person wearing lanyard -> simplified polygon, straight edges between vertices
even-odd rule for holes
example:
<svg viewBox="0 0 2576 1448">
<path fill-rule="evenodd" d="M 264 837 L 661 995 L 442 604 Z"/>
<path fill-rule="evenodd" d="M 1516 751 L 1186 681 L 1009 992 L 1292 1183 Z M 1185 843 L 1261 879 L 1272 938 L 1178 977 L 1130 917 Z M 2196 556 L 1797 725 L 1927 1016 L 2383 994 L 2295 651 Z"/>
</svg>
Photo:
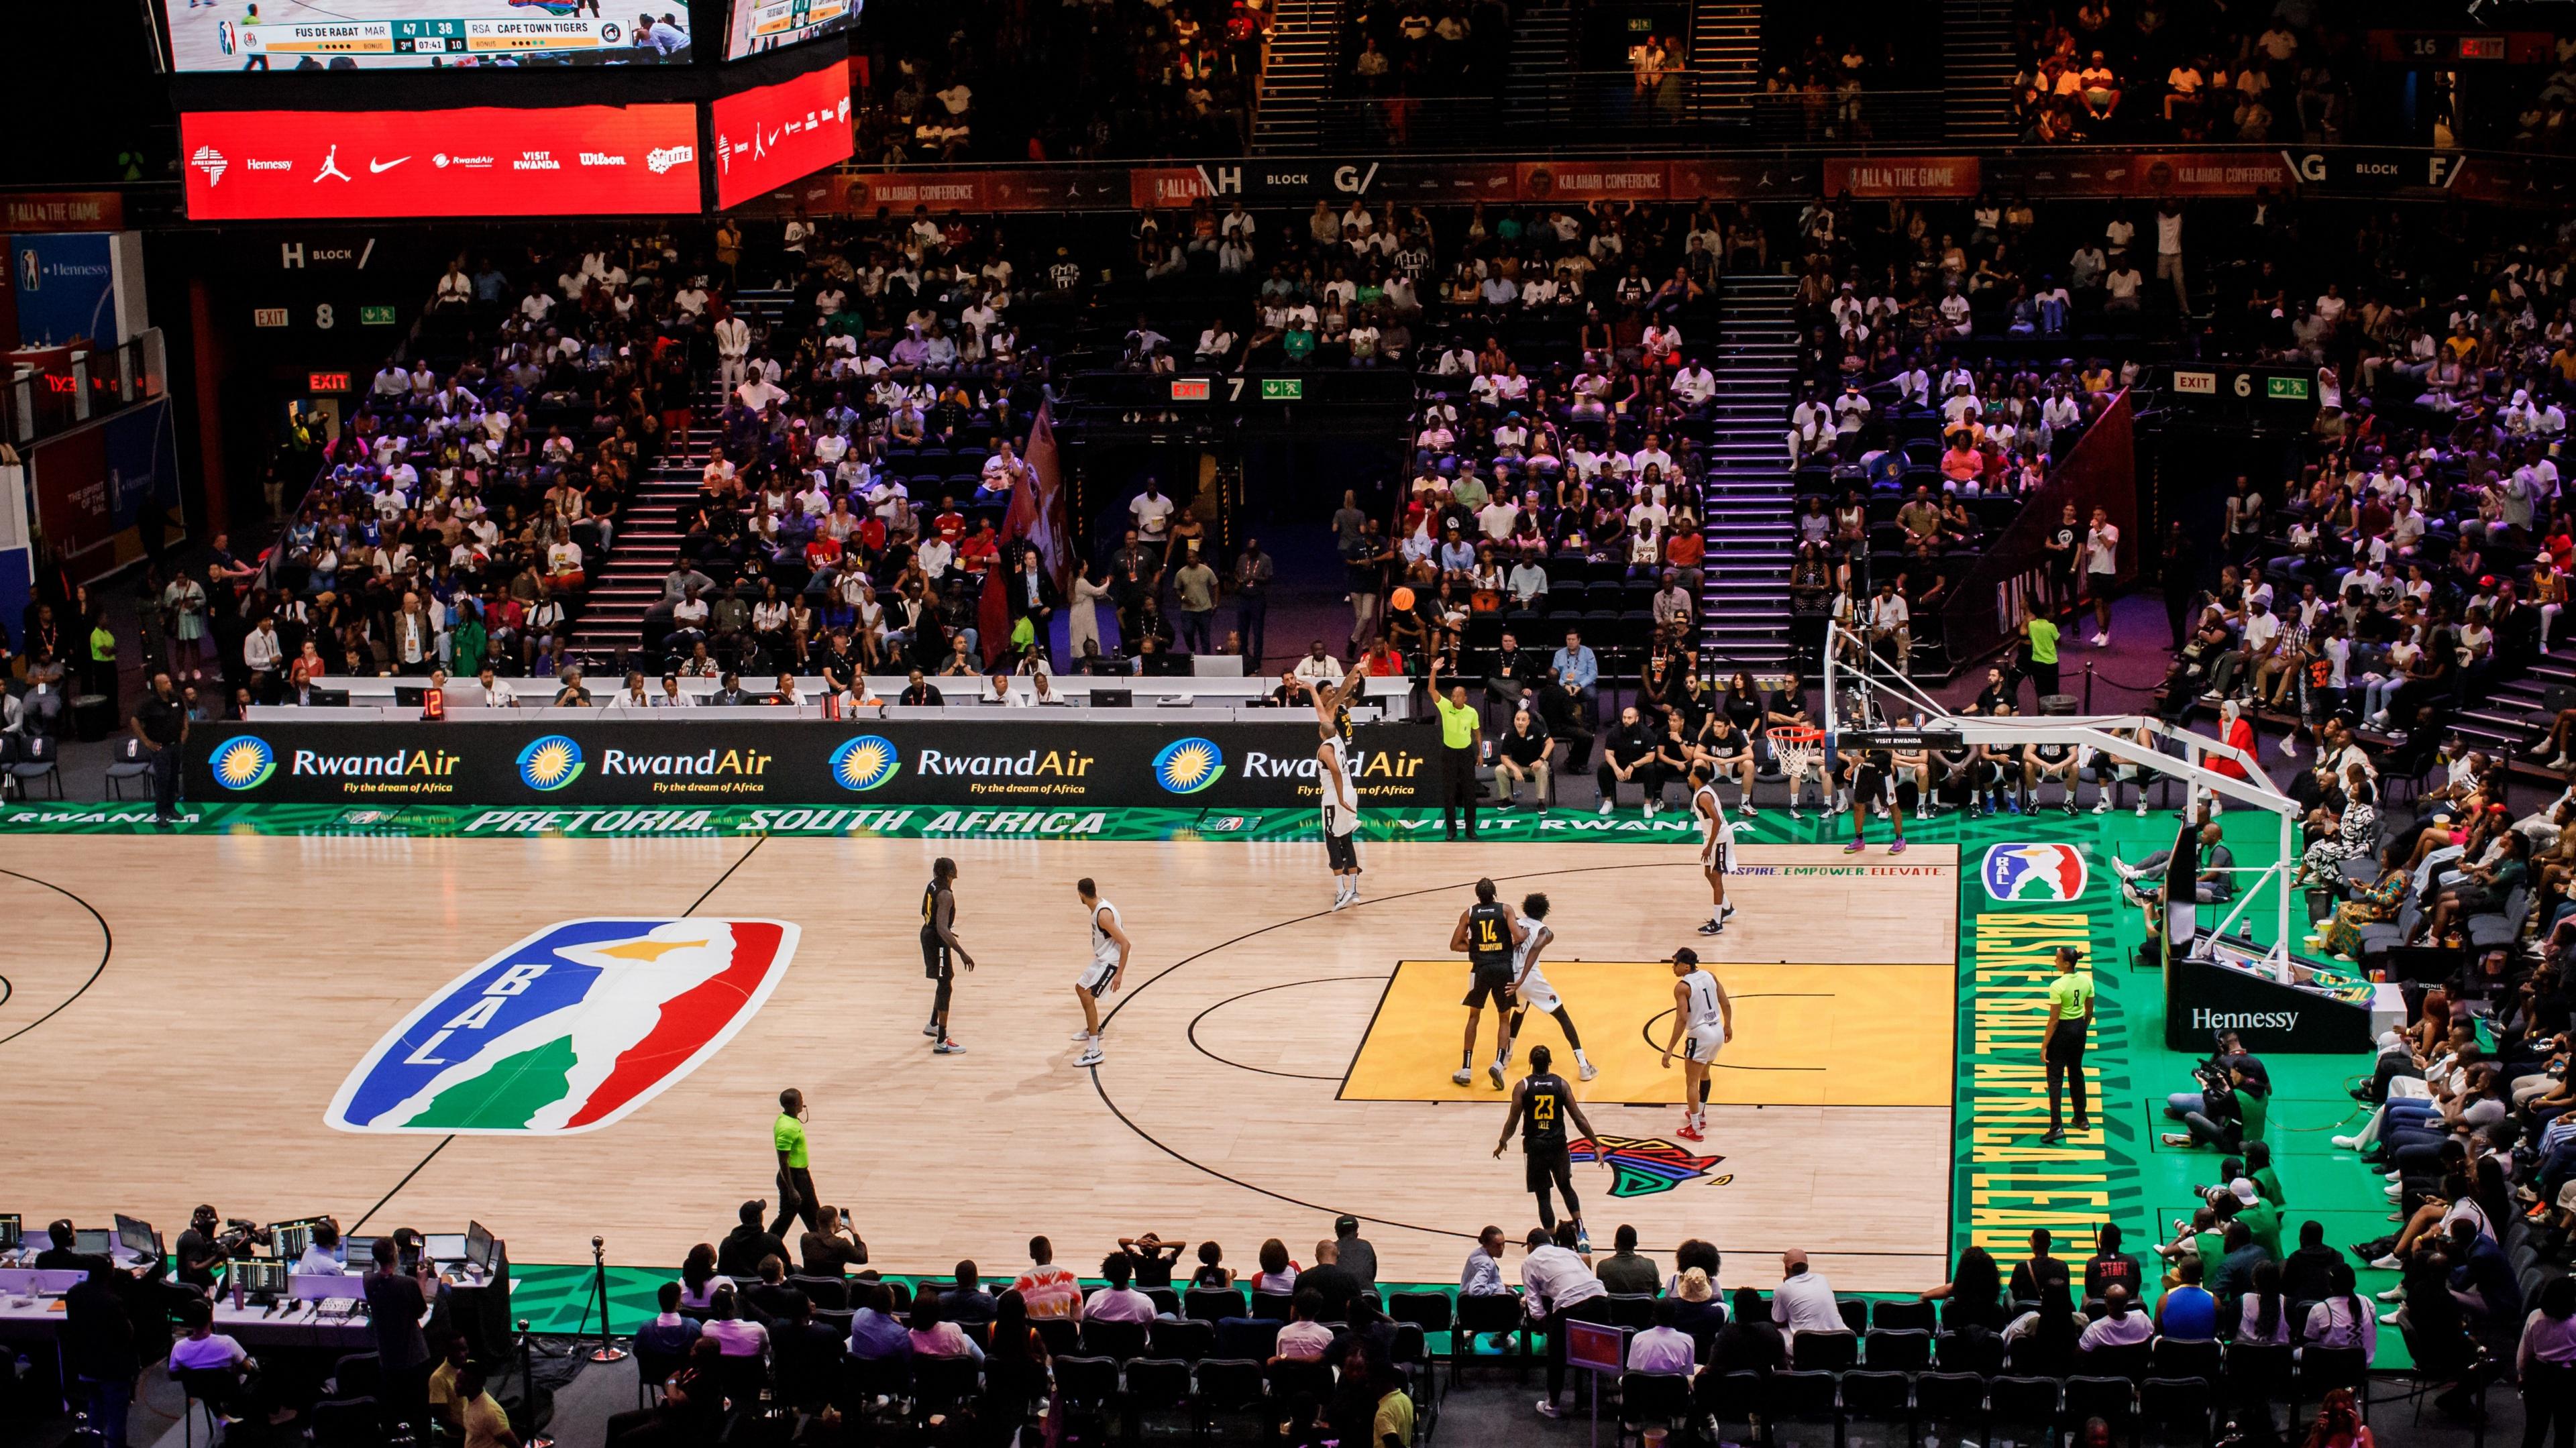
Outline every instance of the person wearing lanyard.
<svg viewBox="0 0 2576 1448">
<path fill-rule="evenodd" d="M 182 750 L 190 730 L 187 712 L 166 671 L 153 674 L 151 691 L 135 709 L 131 722 L 132 731 L 148 753 L 153 785 L 155 824 L 166 825 L 176 823 L 180 788 Z"/>
<path fill-rule="evenodd" d="M 2058 975 L 2048 988 L 2049 1020 L 2041 1051 L 2049 1093 L 2050 1125 L 2041 1140 L 2044 1144 L 2062 1141 L 2066 1137 L 2060 1114 L 2061 1083 L 2071 1084 L 2075 1131 L 2090 1130 L 2083 1070 L 2086 1038 L 2095 1010 L 2095 984 L 2091 972 L 2083 968 L 2081 954 L 2075 947 L 2060 947 L 2056 959 Z"/>
<path fill-rule="evenodd" d="M 1431 696 L 1439 714 L 1443 745 L 1441 801 L 1445 839 L 1457 840 L 1456 812 L 1463 808 L 1467 839 L 1477 839 L 1476 811 L 1479 789 L 1475 772 L 1481 744 L 1481 715 L 1468 701 L 1465 685 L 1453 683 L 1446 695 L 1441 691 L 1439 658 L 1435 653 L 1430 663 L 1429 682 Z"/>
</svg>

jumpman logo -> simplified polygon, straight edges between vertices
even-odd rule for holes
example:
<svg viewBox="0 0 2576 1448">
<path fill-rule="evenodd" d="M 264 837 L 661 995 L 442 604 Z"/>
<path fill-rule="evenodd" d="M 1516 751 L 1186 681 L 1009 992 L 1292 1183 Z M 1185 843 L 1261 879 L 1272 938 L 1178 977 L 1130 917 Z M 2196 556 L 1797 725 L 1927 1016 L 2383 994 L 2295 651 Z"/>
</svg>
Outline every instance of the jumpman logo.
<svg viewBox="0 0 2576 1448">
<path fill-rule="evenodd" d="M 336 142 L 327 153 L 321 169 L 313 179 L 313 184 L 318 184 L 321 180 L 335 177 L 345 182 L 351 179 L 347 174 L 340 171 L 336 164 Z"/>
</svg>

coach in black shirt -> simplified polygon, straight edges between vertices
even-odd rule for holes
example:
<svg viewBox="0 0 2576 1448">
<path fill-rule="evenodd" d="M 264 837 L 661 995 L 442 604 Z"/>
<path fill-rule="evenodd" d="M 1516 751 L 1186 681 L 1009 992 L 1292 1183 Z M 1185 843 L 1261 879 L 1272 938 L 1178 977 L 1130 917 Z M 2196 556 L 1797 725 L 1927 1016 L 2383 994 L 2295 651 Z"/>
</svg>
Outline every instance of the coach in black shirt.
<svg viewBox="0 0 2576 1448">
<path fill-rule="evenodd" d="M 155 823 L 166 824 L 176 822 L 182 751 L 190 728 L 185 706 L 166 671 L 153 674 L 151 689 L 137 706 L 130 725 L 148 754 L 153 782 Z"/>
<path fill-rule="evenodd" d="M 1620 722 L 1604 739 L 1603 758 L 1594 772 L 1600 796 L 1600 813 L 1607 814 L 1615 807 L 1617 786 L 1623 778 L 1638 783 L 1644 794 L 1646 812 L 1651 813 L 1663 790 L 1663 770 L 1655 758 L 1662 743 L 1661 735 L 1644 723 L 1634 705 L 1623 708 Z"/>
<path fill-rule="evenodd" d="M 926 682 L 923 672 L 917 667 L 910 671 L 908 686 L 899 696 L 898 703 L 905 706 L 938 706 L 944 703 L 944 697 L 938 688 Z"/>
</svg>

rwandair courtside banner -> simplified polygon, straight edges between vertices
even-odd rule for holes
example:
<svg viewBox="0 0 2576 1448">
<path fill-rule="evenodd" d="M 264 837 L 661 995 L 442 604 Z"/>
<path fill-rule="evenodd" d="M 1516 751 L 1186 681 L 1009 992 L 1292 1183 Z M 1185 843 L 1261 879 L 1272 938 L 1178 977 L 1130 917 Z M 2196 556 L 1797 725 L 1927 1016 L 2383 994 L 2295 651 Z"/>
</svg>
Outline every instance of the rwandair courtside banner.
<svg viewBox="0 0 2576 1448">
<path fill-rule="evenodd" d="M 1033 709 L 989 720 L 668 722 L 629 718 L 511 722 L 245 724 L 200 726 L 190 744 L 188 797 L 199 802 L 429 802 L 466 805 L 864 803 L 893 805 L 1286 807 L 1317 802 L 1316 731 L 1313 723 L 1070 722 Z M 1409 723 L 1362 726 L 1351 744 L 1352 771 L 1365 807 L 1433 805 L 1437 726 Z"/>
</svg>

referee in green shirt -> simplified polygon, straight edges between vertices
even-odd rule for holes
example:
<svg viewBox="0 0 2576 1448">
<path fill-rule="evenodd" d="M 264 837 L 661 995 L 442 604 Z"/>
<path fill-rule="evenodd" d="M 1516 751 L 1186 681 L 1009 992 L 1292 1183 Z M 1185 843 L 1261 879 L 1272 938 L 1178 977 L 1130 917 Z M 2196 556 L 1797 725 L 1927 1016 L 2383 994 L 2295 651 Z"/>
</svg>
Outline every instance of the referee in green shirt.
<svg viewBox="0 0 2576 1448">
<path fill-rule="evenodd" d="M 1440 688 L 1440 655 L 1432 653 L 1428 673 L 1429 689 L 1442 729 L 1441 802 L 1445 838 L 1452 841 L 1458 839 L 1456 813 L 1463 808 L 1466 836 L 1471 841 L 1477 838 L 1476 812 L 1479 789 L 1475 772 L 1481 744 L 1481 714 L 1469 704 L 1466 686 L 1453 683 L 1445 695 Z"/>
<path fill-rule="evenodd" d="M 804 1123 L 807 1107 L 799 1089 L 790 1087 L 779 1093 L 780 1112 L 774 1124 L 773 1135 L 778 1162 L 777 1184 L 779 1196 L 778 1216 L 770 1231 L 782 1236 L 789 1222 L 801 1218 L 809 1231 L 825 1231 L 819 1216 L 819 1198 L 809 1172 L 808 1140 Z"/>
<path fill-rule="evenodd" d="M 2075 1131 L 2090 1130 L 2083 1065 L 2087 1034 L 2095 1011 L 2095 984 L 2092 972 L 2083 968 L 2081 953 L 2073 947 L 2060 947 L 2056 955 L 2057 978 L 2048 986 L 2049 1019 L 2042 1047 L 2049 1099 L 2050 1125 L 2041 1139 L 2044 1144 L 2063 1141 L 2065 1133 L 2060 1114 L 2061 1083 L 2071 1087 Z"/>
</svg>

